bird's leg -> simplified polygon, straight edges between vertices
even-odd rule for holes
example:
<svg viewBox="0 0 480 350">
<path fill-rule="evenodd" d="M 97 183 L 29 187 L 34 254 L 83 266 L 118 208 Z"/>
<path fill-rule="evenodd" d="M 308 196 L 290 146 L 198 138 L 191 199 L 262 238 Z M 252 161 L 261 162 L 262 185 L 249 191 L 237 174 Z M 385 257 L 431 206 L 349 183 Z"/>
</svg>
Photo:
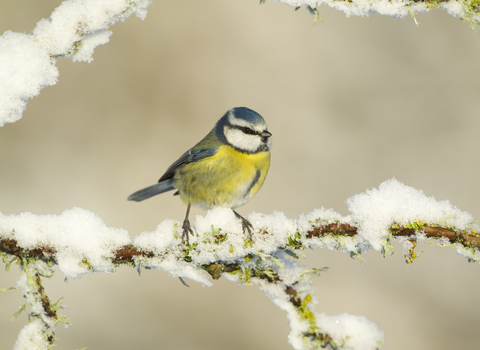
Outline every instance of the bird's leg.
<svg viewBox="0 0 480 350">
<path fill-rule="evenodd" d="M 192 229 L 188 218 L 191 206 L 191 203 L 188 203 L 187 208 L 185 219 L 182 226 L 183 230 L 182 237 L 182 242 L 189 246 L 189 234 L 195 235 L 194 234 L 194 233 L 193 229 Z"/>
<path fill-rule="evenodd" d="M 232 209 L 236 217 L 242 221 L 242 226 L 244 234 L 246 229 L 248 231 L 250 240 L 254 240 L 252 238 L 253 226 L 250 222 L 239 214 L 234 210 Z"/>
</svg>

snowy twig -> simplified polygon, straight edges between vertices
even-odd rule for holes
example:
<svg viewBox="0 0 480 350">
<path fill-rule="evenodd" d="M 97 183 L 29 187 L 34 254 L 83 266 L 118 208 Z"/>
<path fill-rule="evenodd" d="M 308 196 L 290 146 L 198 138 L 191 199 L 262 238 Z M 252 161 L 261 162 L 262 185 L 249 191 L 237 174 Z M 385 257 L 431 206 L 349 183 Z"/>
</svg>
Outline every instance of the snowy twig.
<svg viewBox="0 0 480 350">
<path fill-rule="evenodd" d="M 465 22 L 469 23 L 472 29 L 480 24 L 480 1 L 476 0 L 271 0 L 274 2 L 280 2 L 285 3 L 293 7 L 297 10 L 304 5 L 307 10 L 315 16 L 314 23 L 321 19 L 317 7 L 323 4 L 345 13 L 347 17 L 352 16 L 367 16 L 378 13 L 379 14 L 392 16 L 394 18 L 403 18 L 409 15 L 413 17 L 415 23 L 418 27 L 418 23 L 415 17 L 415 13 L 424 13 L 428 12 L 432 9 L 444 9 L 451 15 L 460 19 Z M 260 0 L 260 4 L 266 1 Z"/>
<path fill-rule="evenodd" d="M 39 21 L 32 34 L 15 33 L 7 30 L 0 38 L 0 126 L 17 121 L 21 117 L 29 98 L 37 95 L 45 86 L 54 85 L 60 73 L 55 65 L 58 58 L 69 58 L 74 61 L 93 61 L 92 55 L 95 48 L 108 42 L 111 34 L 107 29 L 118 21 L 123 21 L 133 13 L 144 20 L 151 0 L 65 0 L 59 7 L 55 9 L 50 18 Z"/>
<path fill-rule="evenodd" d="M 407 227 L 394 224 L 390 227 L 393 238 L 403 237 L 411 240 L 416 240 L 418 234 L 425 234 L 426 237 L 439 239 L 443 238 L 451 244 L 459 244 L 466 248 L 476 252 L 480 246 L 480 234 L 475 231 L 470 232 L 437 226 L 430 226 L 418 221 L 416 230 L 411 224 Z M 33 249 L 25 249 L 18 246 L 15 240 L 7 239 L 0 239 L 0 251 L 7 254 L 18 257 L 35 258 L 52 264 L 56 264 L 55 250 L 48 247 L 37 247 Z M 309 239 L 316 237 L 319 238 L 328 236 L 340 241 L 342 236 L 343 238 L 352 237 L 358 234 L 358 228 L 349 224 L 336 222 L 330 224 L 316 227 L 311 230 L 306 232 L 307 243 Z M 114 265 L 129 264 L 134 264 L 137 257 L 153 257 L 160 254 L 147 251 L 135 247 L 131 245 L 125 245 L 118 249 L 113 254 L 112 262 Z M 231 272 L 238 269 L 238 265 L 223 265 L 216 262 L 201 266 L 215 279 L 219 279 L 222 272 Z M 296 240 L 293 236 L 287 246 L 292 251 L 302 251 L 305 247 L 310 247 L 312 243 L 304 244 L 302 240 Z M 223 239 L 222 235 L 217 236 L 212 236 L 216 239 Z M 278 247 L 278 249 L 286 249 L 286 247 Z"/>
<path fill-rule="evenodd" d="M 59 58 L 69 58 L 75 61 L 92 61 L 94 48 L 108 42 L 112 32 L 107 30 L 116 22 L 123 21 L 133 13 L 144 20 L 151 0 L 66 0 L 52 13 L 50 18 L 39 21 L 32 34 L 15 33 L 7 30 L 0 38 L 0 126 L 20 120 L 29 98 L 39 94 L 40 90 L 47 86 L 56 84 L 59 74 L 56 63 Z M 304 5 L 310 13 L 314 14 L 314 23 L 321 20 L 317 6 L 324 4 L 343 12 L 348 16 L 366 16 L 377 13 L 399 18 L 411 15 L 418 27 L 415 13 L 429 12 L 433 8 L 442 8 L 452 15 L 469 23 L 473 30 L 480 22 L 480 0 L 474 0 L 296 0 L 272 0 L 285 3 L 297 9 Z M 259 1 L 264 4 L 265 0 Z"/>
<path fill-rule="evenodd" d="M 478 226 L 471 215 L 454 207 L 447 201 L 438 202 L 432 197 L 427 197 L 421 192 L 392 179 L 381 184 L 379 188 L 354 196 L 346 201 L 351 215 L 343 217 L 332 210 L 318 209 L 295 220 L 287 219 L 281 212 L 268 215 L 253 213 L 247 217 L 256 229 L 252 240 L 244 235 L 241 224 L 230 209 L 216 208 L 203 217 L 197 216 L 195 222 L 196 236 L 192 237 L 188 247 L 181 243 L 181 227 L 173 219 L 162 222 L 155 231 L 142 233 L 132 241 L 126 231 L 107 227 L 94 213 L 78 208 L 67 210 L 59 216 L 24 213 L 17 215 L 0 215 L 0 251 L 7 266 L 14 260 L 20 263 L 25 272 L 16 286 L 22 288 L 33 313 L 40 316 L 44 326 L 37 329 L 48 343 L 53 335 L 52 324 L 59 321 L 59 316 L 51 314 L 40 284 L 27 276 L 51 276 L 55 264 L 65 276 L 73 278 L 91 272 L 113 273 L 118 265 L 162 269 L 184 281 L 191 279 L 208 286 L 212 284 L 205 271 L 215 280 L 221 277 L 244 285 L 257 284 L 275 304 L 287 313 L 291 329 L 289 341 L 295 349 L 318 349 L 325 347 L 336 349 L 378 349 L 384 342 L 384 335 L 377 325 L 360 316 L 348 315 L 329 316 L 315 313 L 312 307 L 316 302 L 311 293 L 311 278 L 324 269 L 308 269 L 289 257 L 297 258 L 308 249 L 324 248 L 349 254 L 360 259 L 363 253 L 371 249 L 379 250 L 383 255 L 394 254 L 393 239 L 402 242 L 407 263 L 412 263 L 416 257 L 414 250 L 417 241 L 453 247 L 470 261 L 480 261 Z"/>
<path fill-rule="evenodd" d="M 58 310 L 62 307 L 59 301 L 52 303 L 46 293 L 42 284 L 41 277 L 49 277 L 53 276 L 54 270 L 51 263 L 45 262 L 22 254 L 18 249 L 18 263 L 22 270 L 21 277 L 13 287 L 8 289 L 20 289 L 27 303 L 22 305 L 14 316 L 14 319 L 23 311 L 30 307 L 30 311 L 28 315 L 29 324 L 22 329 L 15 345 L 15 350 L 44 349 L 51 349 L 55 344 L 55 327 L 59 322 L 67 326 L 69 325 L 67 318 L 58 314 Z M 7 262 L 7 270 L 9 265 L 12 261 Z"/>
<path fill-rule="evenodd" d="M 279 250 L 277 256 L 259 253 L 258 255 L 248 254 L 241 259 L 242 263 L 229 263 L 216 262 L 202 265 L 201 268 L 208 272 L 214 279 L 220 278 L 222 274 L 229 280 L 239 282 L 246 285 L 256 284 L 267 294 L 272 301 L 289 315 L 292 331 L 289 337 L 290 342 L 295 349 L 319 349 L 323 348 L 336 349 L 350 348 L 352 341 L 347 338 L 353 336 L 347 327 L 341 333 L 337 330 L 335 335 L 329 335 L 328 328 L 332 318 L 323 314 L 317 315 L 313 311 L 314 300 L 309 292 L 311 289 L 310 278 L 318 275 L 326 269 L 306 269 L 292 261 L 287 260 Z M 29 319 L 32 320 L 31 314 L 43 321 L 24 328 L 30 332 L 23 331 L 19 336 L 15 349 L 29 349 L 33 341 L 37 341 L 40 334 L 46 350 L 54 344 L 54 326 L 60 321 L 68 325 L 57 316 L 56 309 L 52 308 L 51 304 L 42 287 L 39 272 L 35 272 L 34 284 L 29 283 L 31 271 L 35 271 L 35 264 L 51 266 L 56 260 L 55 253 L 50 248 L 26 250 L 17 246 L 13 240 L 1 240 L 0 249 L 3 253 L 17 257 L 19 262 L 28 261 L 34 262 L 26 266 L 22 265 L 26 272 L 15 286 L 22 289 L 28 305 L 32 308 Z M 378 349 L 383 343 L 383 332 L 374 324 L 362 317 L 347 315 L 342 315 L 341 319 L 334 319 L 337 324 L 341 321 L 346 322 L 348 317 L 353 319 L 356 328 L 372 333 L 372 342 L 368 344 L 360 344 L 366 349 Z M 140 267 L 136 265 L 143 258 L 149 257 L 154 258 L 158 253 L 144 251 L 128 245 L 115 251 L 113 259 L 113 265 L 125 264 Z M 185 256 L 183 260 L 192 263 L 187 254 L 188 248 L 181 248 Z M 218 239 L 223 237 L 219 236 L 213 238 Z M 31 328 L 36 329 L 36 334 Z"/>
<path fill-rule="evenodd" d="M 468 249 L 473 249 L 475 252 L 480 246 L 480 234 L 473 230 L 469 232 L 462 230 L 455 230 L 451 228 L 446 228 L 438 226 L 430 226 L 420 221 L 418 221 L 413 224 L 405 226 L 401 226 L 397 224 L 393 224 L 390 229 L 394 238 L 404 237 L 410 240 L 416 240 L 416 235 L 424 233 L 427 238 L 443 238 L 447 239 L 449 243 L 454 244 L 458 243 Z M 339 236 L 343 235 L 345 237 L 357 235 L 358 231 L 358 228 L 347 224 L 334 223 L 326 226 L 321 226 L 311 231 L 307 235 L 308 238 L 315 237 L 320 237 L 331 234 Z"/>
</svg>

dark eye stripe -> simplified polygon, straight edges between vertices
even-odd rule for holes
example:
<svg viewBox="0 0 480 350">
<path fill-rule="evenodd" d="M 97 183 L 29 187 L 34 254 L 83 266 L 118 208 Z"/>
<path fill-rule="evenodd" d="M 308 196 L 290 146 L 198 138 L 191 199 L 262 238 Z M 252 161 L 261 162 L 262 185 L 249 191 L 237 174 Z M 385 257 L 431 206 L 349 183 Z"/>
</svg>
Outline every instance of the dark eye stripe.
<svg viewBox="0 0 480 350">
<path fill-rule="evenodd" d="M 243 133 L 251 135 L 253 135 L 257 134 L 257 132 L 247 127 L 242 127 L 241 129 Z"/>
</svg>

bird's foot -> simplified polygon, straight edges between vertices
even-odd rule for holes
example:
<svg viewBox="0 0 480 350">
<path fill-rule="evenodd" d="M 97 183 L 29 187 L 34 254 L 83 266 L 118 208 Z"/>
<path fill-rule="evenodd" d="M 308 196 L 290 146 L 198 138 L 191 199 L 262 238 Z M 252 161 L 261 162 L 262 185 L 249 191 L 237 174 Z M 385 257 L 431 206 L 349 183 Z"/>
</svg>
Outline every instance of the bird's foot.
<svg viewBox="0 0 480 350">
<path fill-rule="evenodd" d="M 192 228 L 188 219 L 185 219 L 182 226 L 183 230 L 182 237 L 182 243 L 183 243 L 187 246 L 189 246 L 189 234 L 194 235 L 194 232 Z"/>
<path fill-rule="evenodd" d="M 250 240 L 254 241 L 253 240 L 252 234 L 253 232 L 253 225 L 246 219 L 239 214 L 234 210 L 233 211 L 237 218 L 241 220 L 242 224 L 243 232 L 244 234 L 247 230 L 249 235 Z"/>
</svg>

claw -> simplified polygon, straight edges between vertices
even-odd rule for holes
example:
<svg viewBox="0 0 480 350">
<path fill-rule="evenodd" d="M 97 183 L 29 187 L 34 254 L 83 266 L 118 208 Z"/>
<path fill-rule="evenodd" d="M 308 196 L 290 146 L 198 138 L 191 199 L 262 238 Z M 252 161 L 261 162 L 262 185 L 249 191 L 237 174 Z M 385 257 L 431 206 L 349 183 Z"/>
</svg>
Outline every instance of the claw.
<svg viewBox="0 0 480 350">
<path fill-rule="evenodd" d="M 232 209 L 237 218 L 239 218 L 242 222 L 243 233 L 245 233 L 245 230 L 247 230 L 249 235 L 250 240 L 254 241 L 253 240 L 252 234 L 253 232 L 253 225 L 246 219 L 239 214 L 234 210 Z"/>
<path fill-rule="evenodd" d="M 187 246 L 189 246 L 189 234 L 194 235 L 194 232 L 190 225 L 190 223 L 188 219 L 185 219 L 182 228 L 183 228 L 182 239 L 182 243 L 183 243 Z"/>
<path fill-rule="evenodd" d="M 190 222 L 188 218 L 191 206 L 191 204 L 190 202 L 187 206 L 187 210 L 184 222 L 182 228 L 183 228 L 182 239 L 182 243 L 183 243 L 187 246 L 189 246 L 189 236 L 190 234 L 193 235 L 195 234 L 192 228 L 191 227 Z"/>
</svg>

